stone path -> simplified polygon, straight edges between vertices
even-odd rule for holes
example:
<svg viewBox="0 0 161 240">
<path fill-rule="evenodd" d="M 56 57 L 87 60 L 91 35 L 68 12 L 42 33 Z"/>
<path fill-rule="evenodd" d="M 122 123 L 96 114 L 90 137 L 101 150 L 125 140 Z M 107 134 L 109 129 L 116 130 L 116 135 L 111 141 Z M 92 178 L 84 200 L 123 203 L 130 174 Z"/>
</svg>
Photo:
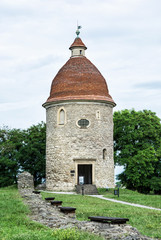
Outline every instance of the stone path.
<svg viewBox="0 0 161 240">
<path fill-rule="evenodd" d="M 74 195 L 78 195 L 74 192 L 57 192 L 53 191 L 55 192 L 50 191 L 46 191 L 40 190 L 41 192 L 52 193 L 59 194 L 63 194 Z"/>
<path fill-rule="evenodd" d="M 117 200 L 104 197 L 102 196 L 104 195 L 89 195 L 87 196 L 94 197 L 105 200 L 118 203 L 126 205 L 128 205 L 136 207 L 144 208 L 148 209 L 161 211 L 161 209 L 148 206 L 138 204 L 126 202 L 124 201 Z M 76 195 L 76 193 L 74 192 L 55 192 L 43 191 L 48 193 L 63 194 Z"/>
<path fill-rule="evenodd" d="M 149 209 L 153 210 L 157 210 L 161 211 L 161 209 L 148 206 L 137 204 L 126 202 L 118 200 L 108 198 L 104 197 L 101 195 L 89 195 L 92 197 L 101 198 L 99 199 L 108 200 L 109 201 L 118 203 L 132 206 L 137 207 Z"/>
</svg>

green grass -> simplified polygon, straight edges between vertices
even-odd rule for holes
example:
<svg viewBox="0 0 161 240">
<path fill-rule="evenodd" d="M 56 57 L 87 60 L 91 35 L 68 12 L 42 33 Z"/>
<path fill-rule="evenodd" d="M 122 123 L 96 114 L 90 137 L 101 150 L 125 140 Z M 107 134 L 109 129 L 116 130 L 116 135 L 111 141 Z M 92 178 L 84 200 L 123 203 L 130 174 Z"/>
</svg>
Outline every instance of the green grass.
<svg viewBox="0 0 161 240">
<path fill-rule="evenodd" d="M 32 221 L 26 216 L 30 213 L 28 208 L 23 203 L 21 198 L 18 193 L 17 189 L 9 187 L 10 188 L 0 188 L 0 240 L 82 240 L 86 239 L 91 240 L 102 240 L 102 238 L 83 232 L 72 229 L 58 230 L 60 229 L 54 230 L 46 227 L 38 223 Z"/>
<path fill-rule="evenodd" d="M 47 193 L 42 193 L 43 197 L 55 196 L 55 199 L 63 201 L 63 206 L 68 206 L 75 207 L 77 208 L 76 213 L 77 219 L 82 220 L 88 220 L 88 216 L 100 216 L 119 217 L 123 217 L 128 218 L 130 219 L 129 224 L 136 228 L 144 235 L 151 236 L 149 237 L 161 238 L 161 211 L 144 209 L 141 208 L 124 205 L 117 203 L 113 203 L 108 201 L 86 196 L 78 195 L 53 194 Z"/>
<path fill-rule="evenodd" d="M 101 240 L 102 238 L 83 232 L 77 231 L 73 229 L 60 230 L 56 230 L 50 229 L 38 223 L 32 221 L 26 216 L 30 213 L 28 208 L 23 203 L 21 197 L 20 197 L 16 188 L 10 188 L 0 188 L 0 240 L 69 240 L 82 240 L 87 239 L 96 240 Z M 63 206 L 72 206 L 77 208 L 76 213 L 77 219 L 82 220 L 88 220 L 88 216 L 98 215 L 99 216 L 125 217 L 130 219 L 129 224 L 136 228 L 143 234 L 152 237 L 161 238 L 161 211 L 143 209 L 135 207 L 114 203 L 107 201 L 86 196 L 42 193 L 43 197 L 51 196 L 55 196 L 57 200 L 63 200 Z M 154 196 L 148 195 L 150 199 L 145 195 L 141 194 L 142 196 L 141 200 L 143 205 L 148 205 L 147 202 L 151 203 L 153 197 L 157 197 L 156 203 L 153 203 L 155 207 L 159 207 L 158 203 L 159 203 L 158 196 Z M 122 198 L 124 192 L 124 199 L 118 198 L 127 202 L 128 200 L 133 193 L 133 199 L 138 199 L 139 194 L 135 192 L 130 192 L 125 190 L 121 190 Z M 107 194 L 104 190 L 100 190 L 101 194 L 106 196 L 111 193 L 112 198 L 112 189 Z M 135 202 L 138 203 L 142 203 L 140 202 Z"/>
<path fill-rule="evenodd" d="M 134 203 L 149 206 L 161 209 L 161 195 L 157 195 L 147 194 L 147 195 L 139 193 L 136 191 L 134 191 L 126 189 L 121 189 L 121 188 L 119 189 L 120 195 L 118 199 L 118 196 L 114 195 L 114 189 L 109 189 L 107 192 L 106 189 L 97 189 L 99 190 L 99 194 L 104 195 L 104 197 L 115 199 L 132 203 Z"/>
</svg>

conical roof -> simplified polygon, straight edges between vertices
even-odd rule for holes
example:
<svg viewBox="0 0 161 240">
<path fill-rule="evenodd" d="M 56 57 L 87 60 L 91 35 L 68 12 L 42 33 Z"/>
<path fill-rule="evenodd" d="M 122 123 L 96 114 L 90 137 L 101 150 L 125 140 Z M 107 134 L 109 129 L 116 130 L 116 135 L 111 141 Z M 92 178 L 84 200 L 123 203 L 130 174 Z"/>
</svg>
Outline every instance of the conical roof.
<svg viewBox="0 0 161 240">
<path fill-rule="evenodd" d="M 72 49 L 74 47 L 84 47 L 86 50 L 87 48 L 83 42 L 82 41 L 80 37 L 76 37 L 78 38 L 75 38 L 74 42 L 72 44 L 69 49 Z"/>
<path fill-rule="evenodd" d="M 106 82 L 104 78 L 97 68 L 84 56 L 80 55 L 81 56 L 71 57 L 59 71 L 55 77 L 52 82 L 51 88 L 50 95 L 45 104 L 53 102 L 61 101 L 76 100 L 101 101 L 110 103 L 114 106 L 116 105 L 113 100 L 109 93 L 108 88 Z M 72 45 L 71 45 L 70 49 L 77 47 L 86 47 L 80 38 L 76 38 Z"/>
</svg>

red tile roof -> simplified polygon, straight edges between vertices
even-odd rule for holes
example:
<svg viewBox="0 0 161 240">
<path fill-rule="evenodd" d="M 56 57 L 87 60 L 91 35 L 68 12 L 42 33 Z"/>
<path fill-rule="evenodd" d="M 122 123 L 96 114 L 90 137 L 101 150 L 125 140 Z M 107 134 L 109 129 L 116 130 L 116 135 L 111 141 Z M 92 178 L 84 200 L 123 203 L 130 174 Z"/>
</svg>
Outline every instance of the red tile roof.
<svg viewBox="0 0 161 240">
<path fill-rule="evenodd" d="M 82 42 L 81 38 L 77 37 L 78 38 L 75 38 L 74 42 L 72 44 L 69 49 L 72 49 L 74 47 L 84 47 L 86 50 L 87 48 L 83 42 Z"/>
<path fill-rule="evenodd" d="M 92 100 L 109 102 L 114 106 L 116 105 L 113 100 L 111 96 L 109 94 L 108 88 L 106 82 L 104 78 L 97 68 L 85 57 L 81 56 L 77 57 L 71 57 L 66 63 L 59 71 L 55 77 L 52 82 L 50 94 L 49 98 L 48 98 L 46 103 L 55 102 L 55 101 L 74 100 Z M 71 45 L 75 44 L 75 42 Z M 79 40 L 74 40 L 77 41 Z"/>
</svg>

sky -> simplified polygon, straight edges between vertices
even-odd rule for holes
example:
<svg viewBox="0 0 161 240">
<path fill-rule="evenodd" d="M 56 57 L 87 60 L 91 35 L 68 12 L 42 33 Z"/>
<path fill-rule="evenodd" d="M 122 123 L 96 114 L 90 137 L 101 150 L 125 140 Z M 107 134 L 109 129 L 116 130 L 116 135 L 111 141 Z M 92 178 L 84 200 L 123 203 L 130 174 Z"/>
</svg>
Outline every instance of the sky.
<svg viewBox="0 0 161 240">
<path fill-rule="evenodd" d="M 52 80 L 58 71 L 70 57 L 70 52 L 69 48 L 76 36 L 75 32 L 77 27 L 77 23 L 82 26 L 80 37 L 88 48 L 86 51 L 86 56 L 100 71 L 107 81 L 109 91 L 117 105 L 113 110 L 131 109 L 140 110 L 147 109 L 156 112 L 157 116 L 161 117 L 161 13 L 161 0 L 77 0 L 0 0 L 0 127 L 7 126 L 10 128 L 20 128 L 24 129 L 45 120 L 45 110 L 42 105 L 48 97 Z"/>
<path fill-rule="evenodd" d="M 114 109 L 114 111 L 129 109 L 141 110 L 146 109 L 156 112 L 156 115 L 161 118 L 161 13 L 161 0 L 155 0 L 58 0 L 0 0 L 0 127 L 7 126 L 10 128 L 18 128 L 25 129 L 46 119 L 45 109 L 41 106 L 47 99 L 49 95 L 52 80 L 59 70 L 66 62 L 70 57 L 70 52 L 69 48 L 76 36 L 75 32 L 77 27 L 77 23 L 82 26 L 80 36 L 87 47 L 86 56 L 100 71 L 105 78 L 107 82 L 110 93 L 117 105 Z"/>
</svg>

